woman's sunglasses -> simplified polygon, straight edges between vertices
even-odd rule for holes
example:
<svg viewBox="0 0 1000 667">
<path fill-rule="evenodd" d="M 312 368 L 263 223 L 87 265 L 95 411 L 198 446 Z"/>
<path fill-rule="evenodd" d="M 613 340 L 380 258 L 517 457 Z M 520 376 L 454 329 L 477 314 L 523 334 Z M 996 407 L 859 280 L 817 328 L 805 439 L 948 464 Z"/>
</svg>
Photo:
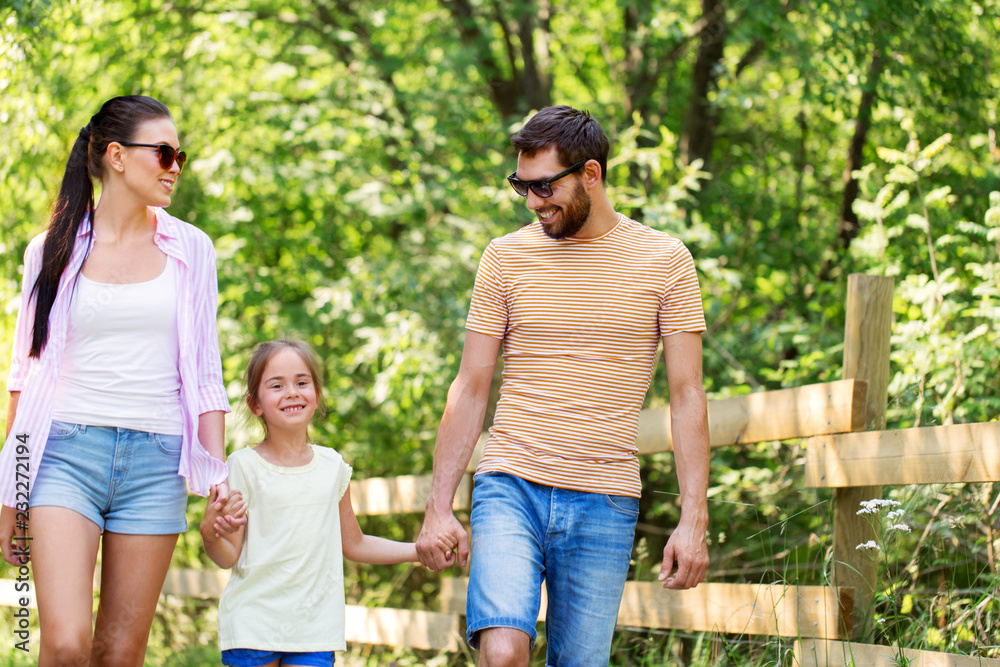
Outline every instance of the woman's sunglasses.
<svg viewBox="0 0 1000 667">
<path fill-rule="evenodd" d="M 529 189 L 541 198 L 548 198 L 552 196 L 553 192 L 551 187 L 551 183 L 579 170 L 587 163 L 589 159 L 585 159 L 546 180 L 525 182 L 516 177 L 516 171 L 506 177 L 508 181 L 517 194 L 523 197 L 527 196 Z"/>
<path fill-rule="evenodd" d="M 116 142 L 123 146 L 134 147 L 143 147 L 154 148 L 158 150 L 159 163 L 162 169 L 167 170 L 171 169 L 175 161 L 178 165 L 179 173 L 182 172 L 187 158 L 186 153 L 180 150 L 164 144 L 152 144 L 125 142 Z"/>
</svg>

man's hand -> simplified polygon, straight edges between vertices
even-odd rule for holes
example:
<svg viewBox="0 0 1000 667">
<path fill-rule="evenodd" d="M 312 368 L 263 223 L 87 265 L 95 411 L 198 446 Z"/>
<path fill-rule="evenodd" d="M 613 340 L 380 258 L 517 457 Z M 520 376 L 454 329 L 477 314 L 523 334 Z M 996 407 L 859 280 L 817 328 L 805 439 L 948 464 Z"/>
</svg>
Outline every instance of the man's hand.
<svg viewBox="0 0 1000 667">
<path fill-rule="evenodd" d="M 693 588 L 705 578 L 709 560 L 705 534 L 709 524 L 707 501 L 710 454 L 707 402 L 703 386 L 701 337 L 697 333 L 681 332 L 662 337 L 670 392 L 671 431 L 681 502 L 681 518 L 664 549 L 659 579 L 667 589 L 681 590 Z"/>
<path fill-rule="evenodd" d="M 663 552 L 663 559 L 658 579 L 663 582 L 666 589 L 681 590 L 695 587 L 704 579 L 709 561 L 707 546 L 704 531 L 695 531 L 682 522 L 671 535 Z M 676 565 L 676 571 L 671 573 Z"/>
<path fill-rule="evenodd" d="M 443 515 L 429 510 L 425 515 L 422 528 L 416 542 L 418 557 L 423 565 L 435 572 L 440 572 L 458 562 L 463 567 L 467 564 L 469 553 L 468 536 L 464 528 L 450 511 Z M 457 549 L 446 549 L 447 545 L 457 545 Z"/>
</svg>

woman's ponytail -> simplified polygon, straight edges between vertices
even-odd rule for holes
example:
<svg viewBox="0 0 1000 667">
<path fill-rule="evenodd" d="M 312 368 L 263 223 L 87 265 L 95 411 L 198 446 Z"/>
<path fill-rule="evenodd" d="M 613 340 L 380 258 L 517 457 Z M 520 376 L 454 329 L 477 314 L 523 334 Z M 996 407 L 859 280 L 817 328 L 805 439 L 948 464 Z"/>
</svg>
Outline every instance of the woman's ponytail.
<svg viewBox="0 0 1000 667">
<path fill-rule="evenodd" d="M 167 107 L 153 98 L 142 96 L 123 96 L 108 100 L 80 132 L 71 150 L 61 186 L 53 210 L 43 248 L 41 270 L 31 292 L 36 300 L 30 352 L 29 356 L 39 358 L 48 340 L 51 310 L 55 301 L 60 281 L 70 261 L 80 226 L 87 215 L 92 214 L 94 207 L 94 192 L 93 179 L 100 179 L 103 174 L 105 152 L 112 141 L 127 142 L 133 139 L 141 123 L 150 120 L 172 117 Z"/>
<path fill-rule="evenodd" d="M 50 313 L 55 300 L 61 277 L 69 262 L 80 225 L 87 214 L 94 206 L 94 187 L 88 171 L 88 154 L 91 132 L 89 123 L 80 132 L 72 148 L 51 218 L 43 249 L 43 257 L 41 270 L 33 288 L 35 299 L 34 323 L 30 351 L 30 356 L 39 357 L 48 339 Z"/>
</svg>

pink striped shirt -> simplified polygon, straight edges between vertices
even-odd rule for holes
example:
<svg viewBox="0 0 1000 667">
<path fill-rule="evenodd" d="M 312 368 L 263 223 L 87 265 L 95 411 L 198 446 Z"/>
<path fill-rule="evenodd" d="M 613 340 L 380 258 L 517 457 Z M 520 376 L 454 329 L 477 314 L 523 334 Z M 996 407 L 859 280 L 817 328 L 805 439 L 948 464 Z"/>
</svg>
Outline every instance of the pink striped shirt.
<svg viewBox="0 0 1000 667">
<path fill-rule="evenodd" d="M 227 465 L 207 452 L 198 439 L 198 416 L 209 411 L 229 412 L 230 408 L 223 382 L 216 322 L 218 300 L 215 250 L 210 239 L 203 231 L 156 208 L 157 225 L 154 242 L 176 265 L 177 315 L 179 348 L 180 398 L 183 415 L 183 445 L 178 473 L 188 480 L 189 488 L 195 493 L 207 496 L 210 486 L 227 479 Z M 16 472 L 24 473 L 24 460 L 14 454 L 21 444 L 27 444 L 28 484 L 34 481 L 51 425 L 52 404 L 67 338 L 70 304 L 75 280 L 85 259 L 88 247 L 86 235 L 90 228 L 89 219 L 81 224 L 69 263 L 61 278 L 49 322 L 49 339 L 39 358 L 28 358 L 36 303 L 30 294 L 40 270 L 45 233 L 34 238 L 25 251 L 21 301 L 15 329 L 12 360 L 7 386 L 8 392 L 20 392 L 16 414 L 0 458 L 0 503 L 13 508 L 23 499 L 24 481 Z"/>
<path fill-rule="evenodd" d="M 649 386 L 661 337 L 679 332 L 700 332 L 706 329 L 698 281 L 691 255 L 681 241 L 621 216 L 614 228 L 599 238 L 553 240 L 544 234 L 538 222 L 490 243 L 480 262 L 466 328 L 502 340 L 504 364 L 500 399 L 477 472 L 500 471 L 553 487 L 639 497 L 641 489 L 636 443 L 639 412 Z"/>
</svg>

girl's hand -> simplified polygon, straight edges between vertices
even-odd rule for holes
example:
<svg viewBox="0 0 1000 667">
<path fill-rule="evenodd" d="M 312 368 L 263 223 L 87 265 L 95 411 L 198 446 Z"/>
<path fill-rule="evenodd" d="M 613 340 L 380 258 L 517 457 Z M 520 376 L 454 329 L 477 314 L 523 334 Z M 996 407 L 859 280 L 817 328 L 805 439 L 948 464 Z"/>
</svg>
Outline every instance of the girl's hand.
<svg viewBox="0 0 1000 667">
<path fill-rule="evenodd" d="M 4 561 L 16 567 L 26 564 L 30 559 L 28 542 L 25 538 L 27 526 L 27 512 L 20 512 L 13 507 L 3 506 L 0 512 L 0 549 Z M 18 522 L 17 515 L 23 514 L 22 520 Z"/>
<path fill-rule="evenodd" d="M 231 490 L 229 500 L 224 508 L 224 511 L 227 516 L 237 517 L 237 518 L 245 516 L 247 511 L 248 506 L 240 491 L 236 490 Z"/>
<path fill-rule="evenodd" d="M 224 512 L 229 505 L 220 501 L 219 496 L 219 489 L 218 485 L 212 485 L 210 492 L 204 516 L 199 527 L 204 540 L 211 534 L 216 539 L 220 538 L 223 534 L 235 532 L 242 525 L 246 523 L 245 512 L 245 505 L 239 492 L 229 492 L 229 497 L 234 508 L 243 503 L 241 517 L 227 517 Z"/>
<path fill-rule="evenodd" d="M 469 552 L 468 537 L 464 527 L 457 520 L 449 508 L 447 513 L 426 512 L 424 522 L 416 542 L 416 547 L 420 561 L 426 567 L 436 573 L 457 564 L 464 567 L 468 561 Z M 446 550 L 453 544 L 452 550 Z"/>
<path fill-rule="evenodd" d="M 227 496 L 227 503 L 221 503 L 219 499 L 220 492 L 217 486 L 213 486 L 210 492 L 204 515 L 199 528 L 206 553 L 215 564 L 224 569 L 231 568 L 237 563 L 241 553 L 245 527 L 247 521 L 245 504 L 240 492 L 230 492 Z M 236 518 L 222 513 L 227 508 L 244 516 Z"/>
<path fill-rule="evenodd" d="M 216 532 L 216 536 L 220 536 L 225 533 L 235 533 L 239 528 L 247 523 L 247 505 L 240 491 L 231 491 L 227 502 L 220 512 L 221 516 L 217 518 L 213 525 Z"/>
<path fill-rule="evenodd" d="M 437 536 L 437 541 L 438 545 L 443 551 L 448 552 L 453 551 L 457 547 L 458 543 L 454 536 L 446 534 Z"/>
<path fill-rule="evenodd" d="M 231 534 L 237 532 L 241 526 L 246 525 L 247 521 L 246 517 L 238 518 L 227 516 L 221 516 L 214 522 L 213 527 L 216 537 L 221 537 L 225 534 Z"/>
<path fill-rule="evenodd" d="M 458 541 L 453 535 L 447 534 L 437 536 L 437 546 L 441 551 L 449 565 L 453 564 L 456 557 L 455 551 L 458 545 Z"/>
</svg>

